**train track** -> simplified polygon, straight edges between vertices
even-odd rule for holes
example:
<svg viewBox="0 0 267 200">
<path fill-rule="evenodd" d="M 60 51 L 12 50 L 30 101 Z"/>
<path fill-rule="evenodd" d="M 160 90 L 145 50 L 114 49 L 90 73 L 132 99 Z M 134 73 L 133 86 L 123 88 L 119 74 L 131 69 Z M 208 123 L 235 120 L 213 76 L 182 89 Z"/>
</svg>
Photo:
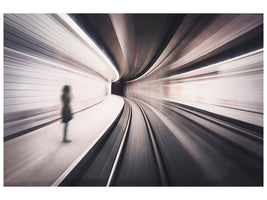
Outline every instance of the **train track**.
<svg viewBox="0 0 267 200">
<path fill-rule="evenodd" d="M 139 105 L 129 100 L 125 100 L 125 104 L 120 118 L 114 128 L 107 133 L 100 140 L 65 178 L 58 186 L 105 186 L 128 185 L 148 185 L 168 185 L 167 177 L 153 132 L 148 118 L 143 108 Z M 132 122 L 134 120 L 138 120 L 138 118 L 142 120 L 141 126 L 142 130 L 141 132 L 136 131 L 136 126 L 140 126 L 140 123 Z M 138 141 L 137 137 L 142 137 L 142 141 Z M 135 115 L 133 117 L 132 113 L 133 111 Z"/>
<path fill-rule="evenodd" d="M 112 181 L 107 185 L 112 186 L 163 186 L 168 184 L 166 173 L 163 165 L 161 156 L 154 135 L 151 125 L 147 116 L 142 107 L 138 104 L 132 101 L 128 100 L 131 105 L 133 112 L 131 123 L 127 137 L 124 143 L 122 153 L 118 154 L 119 158 L 116 167 L 116 171 L 114 172 Z"/>
<path fill-rule="evenodd" d="M 246 129 L 231 124 L 215 117 L 175 104 L 169 103 L 164 105 L 171 120 L 176 126 L 174 129 L 170 128 L 160 116 L 148 105 L 144 102 L 131 99 L 125 99 L 125 104 L 121 115 L 117 121 L 113 126 L 94 146 L 63 180 L 58 186 L 172 186 L 229 185 L 262 185 L 262 139 L 259 134 L 253 133 Z"/>
<path fill-rule="evenodd" d="M 262 132 L 260 128 L 214 115 L 192 108 L 176 104 L 164 102 L 163 105 L 165 109 L 161 114 L 152 106 L 144 102 L 136 100 L 144 109 L 152 125 L 153 131 L 167 176 L 168 181 L 168 185 L 222 185 L 226 186 L 233 185 L 263 185 L 263 141 Z M 162 115 L 168 116 L 165 119 Z M 168 121 L 173 123 L 166 123 Z"/>
</svg>

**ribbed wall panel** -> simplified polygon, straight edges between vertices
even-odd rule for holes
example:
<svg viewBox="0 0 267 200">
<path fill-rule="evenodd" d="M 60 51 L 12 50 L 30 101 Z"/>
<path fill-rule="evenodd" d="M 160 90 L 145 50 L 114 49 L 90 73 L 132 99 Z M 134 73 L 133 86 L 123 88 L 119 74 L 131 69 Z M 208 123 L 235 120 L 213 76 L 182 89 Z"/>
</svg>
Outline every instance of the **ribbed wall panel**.
<svg viewBox="0 0 267 200">
<path fill-rule="evenodd" d="M 91 48 L 84 42 L 65 24 L 54 15 L 36 14 L 5 14 L 4 17 L 4 137 L 9 136 L 61 118 L 60 114 L 62 105 L 61 98 L 63 86 L 67 84 L 71 86 L 71 90 L 72 100 L 71 105 L 73 113 L 91 106 L 104 99 L 108 92 L 107 89 L 110 83 L 106 75 L 108 70 L 102 58 Z"/>
</svg>

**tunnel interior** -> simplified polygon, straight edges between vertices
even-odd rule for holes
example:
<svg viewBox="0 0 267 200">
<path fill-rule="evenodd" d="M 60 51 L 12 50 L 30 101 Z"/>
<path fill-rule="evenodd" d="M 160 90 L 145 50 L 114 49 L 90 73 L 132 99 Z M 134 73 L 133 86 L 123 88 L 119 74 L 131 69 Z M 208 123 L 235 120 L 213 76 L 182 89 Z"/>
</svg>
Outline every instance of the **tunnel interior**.
<svg viewBox="0 0 267 200">
<path fill-rule="evenodd" d="M 42 186 L 60 186 L 64 178 L 68 186 L 70 182 L 75 186 L 189 186 L 263 186 L 263 104 L 264 69 L 263 64 L 263 14 L 176 14 L 4 14 L 4 154 L 5 158 L 4 175 L 4 185 L 9 186 Z M 62 105 L 62 89 L 63 85 L 71 85 L 71 93 L 66 94 L 69 106 Z M 62 119 L 66 106 L 74 117 L 68 126 Z M 62 133 L 68 130 L 69 139 L 73 142 L 62 142 Z"/>
<path fill-rule="evenodd" d="M 124 89 L 125 89 L 125 85 L 123 80 L 119 80 L 117 81 L 112 83 L 111 88 L 111 92 L 112 94 L 122 96 L 122 97 L 125 96 Z"/>
</svg>

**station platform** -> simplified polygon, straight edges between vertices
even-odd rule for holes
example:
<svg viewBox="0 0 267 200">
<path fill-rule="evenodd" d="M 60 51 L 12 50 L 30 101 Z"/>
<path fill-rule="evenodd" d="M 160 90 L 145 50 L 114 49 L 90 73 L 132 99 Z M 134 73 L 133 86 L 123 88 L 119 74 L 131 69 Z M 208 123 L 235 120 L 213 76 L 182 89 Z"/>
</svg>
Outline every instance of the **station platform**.
<svg viewBox="0 0 267 200">
<path fill-rule="evenodd" d="M 122 109 L 124 104 L 123 98 L 113 95 L 109 95 L 104 101 L 90 108 L 75 114 L 68 127 L 68 139 L 72 141 L 68 143 L 62 143 L 64 124 L 58 121 L 49 125 L 16 138 L 4 142 L 4 186 L 56 186 L 63 179 L 91 148 L 106 131 L 114 121 Z"/>
</svg>

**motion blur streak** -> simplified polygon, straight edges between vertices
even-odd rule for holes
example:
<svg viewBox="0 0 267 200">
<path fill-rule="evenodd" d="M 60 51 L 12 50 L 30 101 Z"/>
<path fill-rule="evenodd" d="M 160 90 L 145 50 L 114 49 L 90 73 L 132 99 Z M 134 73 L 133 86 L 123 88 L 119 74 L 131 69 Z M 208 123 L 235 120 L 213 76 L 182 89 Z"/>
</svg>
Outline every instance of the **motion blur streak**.
<svg viewBox="0 0 267 200">
<path fill-rule="evenodd" d="M 75 22 L 66 14 L 59 14 L 60 17 L 68 24 L 72 27 L 74 31 L 76 31 L 79 35 L 80 36 L 87 42 L 92 49 L 93 50 L 98 53 L 100 58 L 101 57 L 107 63 L 106 66 L 110 65 L 109 66 L 108 68 L 107 66 L 107 70 L 111 69 L 114 71 L 108 71 L 108 72 L 107 75 L 108 76 L 114 75 L 115 72 L 115 76 L 116 77 L 109 78 L 109 80 L 116 81 L 119 79 L 119 75 L 117 70 L 114 66 L 110 61 L 103 53 L 98 47 Z M 101 65 L 97 65 L 95 66 L 93 65 L 91 66 L 96 72 Z"/>
<path fill-rule="evenodd" d="M 72 106 L 74 112 L 81 110 L 98 102 L 104 99 L 106 94 L 110 94 L 110 82 L 118 79 L 118 73 L 106 57 L 96 46 L 92 41 L 85 43 L 84 40 L 89 41 L 89 38 L 77 31 L 78 27 L 73 28 L 74 24 L 72 23 L 70 28 L 70 20 L 62 21 L 62 19 L 69 19 L 67 15 L 41 14 L 5 14 L 4 17 L 4 124 L 4 135 L 9 136 L 15 133 L 32 128 L 59 118 L 60 109 L 61 109 L 60 95 L 62 88 L 65 84 L 71 85 L 73 93 L 73 101 Z"/>
<path fill-rule="evenodd" d="M 263 81 L 263 14 L 95 14 L 4 14 L 4 165 L 4 185 L 97 186 L 263 186 Z M 61 102 L 60 97 L 64 85 L 71 85 L 71 107 L 74 114 L 68 130 L 71 142 L 62 142 L 62 126 L 60 119 Z"/>
<path fill-rule="evenodd" d="M 140 98 L 150 102 L 157 101 L 169 101 L 179 103 L 208 111 L 214 113 L 239 120 L 259 126 L 263 127 L 263 50 L 261 49 L 224 61 L 195 70 L 161 79 L 144 81 L 127 85 L 127 95 Z"/>
</svg>

